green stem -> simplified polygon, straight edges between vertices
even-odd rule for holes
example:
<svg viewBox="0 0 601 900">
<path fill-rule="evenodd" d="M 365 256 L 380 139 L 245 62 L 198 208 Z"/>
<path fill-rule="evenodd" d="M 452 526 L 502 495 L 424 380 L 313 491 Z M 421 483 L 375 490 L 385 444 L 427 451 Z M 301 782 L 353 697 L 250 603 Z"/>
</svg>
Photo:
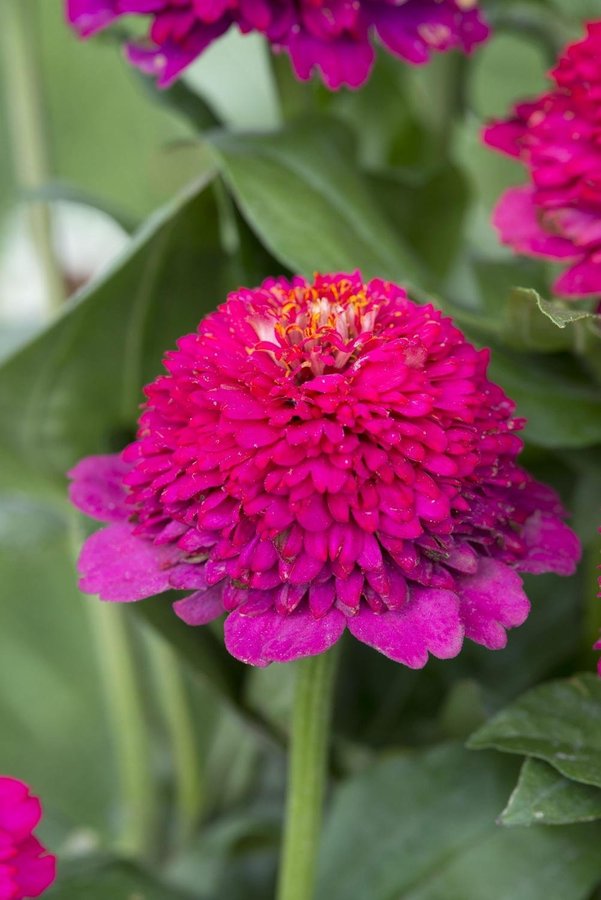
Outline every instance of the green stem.
<svg viewBox="0 0 601 900">
<path fill-rule="evenodd" d="M 198 756 L 198 751 L 185 683 L 178 658 L 167 643 L 160 637 L 152 635 L 151 647 L 151 657 L 158 685 L 158 694 L 167 726 L 174 763 L 178 833 L 179 842 L 188 839 L 198 821 L 202 809 L 203 795 L 202 774 Z"/>
<path fill-rule="evenodd" d="M 298 661 L 293 715 L 286 814 L 284 829 L 283 848 L 277 896 L 278 900 L 310 900 L 313 896 L 317 856 L 320 836 L 326 776 L 332 701 L 337 652 L 334 648 L 326 653 Z"/>
<path fill-rule="evenodd" d="M 47 182 L 50 174 L 49 154 L 44 125 L 43 79 L 40 69 L 39 34 L 35 0 L 5 0 L 2 9 L 2 26 L 0 30 L 4 68 L 5 91 L 8 123 L 16 176 L 20 188 L 25 191 L 34 191 Z M 65 292 L 61 273 L 57 263 L 53 241 L 51 211 L 47 203 L 28 202 L 28 213 L 30 232 L 45 280 L 49 311 L 54 312 L 61 304 Z"/>
<path fill-rule="evenodd" d="M 96 641 L 105 697 L 118 764 L 122 803 L 125 813 L 118 845 L 122 853 L 127 856 L 149 858 L 153 854 L 157 820 L 157 799 L 151 761 L 151 741 L 144 714 L 143 700 L 134 665 L 133 644 L 126 617 L 126 610 L 119 606 L 102 603 L 96 600 L 89 600 L 89 611 Z"/>
<path fill-rule="evenodd" d="M 158 817 L 158 798 L 151 758 L 152 743 L 146 720 L 142 690 L 136 670 L 134 642 L 128 624 L 126 610 L 118 604 L 103 603 L 96 599 L 86 598 L 86 604 L 96 645 L 102 685 L 117 763 L 121 803 L 125 813 L 117 842 L 119 850 L 126 856 L 149 858 L 153 855 Z M 74 558 L 83 540 L 78 517 L 74 512 L 71 518 L 70 539 Z"/>
</svg>

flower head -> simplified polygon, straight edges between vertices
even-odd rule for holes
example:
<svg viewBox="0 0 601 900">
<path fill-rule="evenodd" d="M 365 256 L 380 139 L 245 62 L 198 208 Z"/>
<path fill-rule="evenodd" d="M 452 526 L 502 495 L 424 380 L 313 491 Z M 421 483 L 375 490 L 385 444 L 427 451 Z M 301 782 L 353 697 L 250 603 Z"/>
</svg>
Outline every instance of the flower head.
<svg viewBox="0 0 601 900">
<path fill-rule="evenodd" d="M 414 64 L 426 63 L 432 52 L 457 48 L 466 52 L 488 37 L 488 28 L 477 8 L 476 0 L 329 0 L 176 0 L 67 0 L 67 18 L 83 38 L 127 14 L 141 14 L 151 18 L 147 42 L 129 44 L 127 53 L 133 64 L 156 76 L 161 87 L 166 87 L 216 39 L 234 25 L 243 33 L 257 31 L 264 34 L 275 50 L 288 52 L 298 79 L 307 80 L 315 69 L 319 69 L 327 86 L 334 90 L 345 84 L 355 89 L 366 80 L 374 60 L 372 38 L 375 33 L 392 54 Z"/>
<path fill-rule="evenodd" d="M 585 39 L 568 47 L 550 77 L 553 83 L 550 90 L 537 99 L 518 104 L 509 119 L 492 124 L 483 132 L 484 141 L 490 146 L 522 161 L 529 173 L 529 185 L 508 190 L 501 199 L 495 211 L 493 220 L 503 241 L 521 253 L 566 262 L 569 266 L 555 284 L 555 289 L 561 296 L 574 297 L 601 294 L 601 23 L 589 24 Z"/>
<path fill-rule="evenodd" d="M 50 855 L 33 835 L 33 831 L 39 823 L 41 816 L 41 806 L 38 799 L 30 795 L 28 787 L 22 782 L 12 778 L 0 776 L 0 900 L 21 900 L 39 897 L 55 879 L 56 858 Z"/>
<path fill-rule="evenodd" d="M 302 279 L 269 279 L 259 289 L 237 291 L 165 357 L 166 373 L 148 386 L 137 438 L 119 457 L 87 457 L 72 470 L 71 500 L 84 512 L 112 524 L 88 538 L 79 561 L 82 589 L 108 600 L 137 600 L 173 588 L 194 591 L 174 604 L 175 612 L 190 625 L 202 625 L 226 612 L 225 641 L 231 654 L 256 666 L 319 653 L 335 642 L 347 626 L 355 637 L 405 665 L 421 668 L 429 655 L 451 658 L 460 651 L 464 636 L 493 649 L 506 645 L 505 629 L 523 623 L 530 609 L 517 571 L 572 573 L 579 554 L 578 539 L 561 521 L 563 511 L 554 491 L 534 481 L 515 461 L 523 445 L 515 433 L 523 423 L 513 418 L 513 403 L 487 377 L 488 350 L 476 350 L 450 321 L 429 305 L 414 305 L 401 287 L 377 279 L 364 284 L 359 273 Z"/>
</svg>

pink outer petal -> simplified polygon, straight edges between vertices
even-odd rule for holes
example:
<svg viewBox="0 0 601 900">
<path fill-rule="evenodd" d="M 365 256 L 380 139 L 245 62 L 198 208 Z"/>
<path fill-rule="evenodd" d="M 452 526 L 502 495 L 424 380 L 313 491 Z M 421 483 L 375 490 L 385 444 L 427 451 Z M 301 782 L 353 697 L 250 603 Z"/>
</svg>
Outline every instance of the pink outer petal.
<svg viewBox="0 0 601 900">
<path fill-rule="evenodd" d="M 339 639 L 344 631 L 346 622 L 345 615 L 334 609 L 321 618 L 315 618 L 310 611 L 296 611 L 286 615 L 271 611 L 255 616 L 244 615 L 238 611 L 231 612 L 225 623 L 225 643 L 228 650 L 233 656 L 248 664 L 263 667 L 272 662 L 287 662 L 299 658 L 323 653 Z"/>
<path fill-rule="evenodd" d="M 518 564 L 520 571 L 536 574 L 551 572 L 566 576 L 574 573 L 581 556 L 581 546 L 577 535 L 559 519 L 548 513 L 536 512 L 526 521 L 522 536 L 528 548 L 528 552 L 526 558 Z"/>
<path fill-rule="evenodd" d="M 507 637 L 505 629 L 521 625 L 527 619 L 530 609 L 530 603 L 524 592 L 522 580 L 516 572 L 508 566 L 495 560 L 484 558 L 479 562 L 478 573 L 457 579 L 457 587 L 461 602 L 460 612 L 465 628 L 466 637 L 492 650 L 505 648 L 507 641 Z"/>
<path fill-rule="evenodd" d="M 106 27 L 121 14 L 115 10 L 114 0 L 67 0 L 66 12 L 67 20 L 76 30 L 81 37 L 88 37 Z"/>
<path fill-rule="evenodd" d="M 513 157 L 519 157 L 521 150 L 521 141 L 526 131 L 525 123 L 518 119 L 513 120 L 503 121 L 494 123 L 485 128 L 482 133 L 482 139 L 485 144 Z"/>
<path fill-rule="evenodd" d="M 187 597 L 173 603 L 173 609 L 177 616 L 190 626 L 199 626 L 207 624 L 222 615 L 224 611 L 222 600 L 222 584 L 191 594 Z"/>
<path fill-rule="evenodd" d="M 125 602 L 143 599 L 170 589 L 169 570 L 175 560 L 173 547 L 157 546 L 148 541 L 133 535 L 129 524 L 114 524 L 91 535 L 84 544 L 78 562 L 78 568 L 81 575 L 79 586 L 85 593 L 98 594 L 103 600 Z"/>
<path fill-rule="evenodd" d="M 493 213 L 492 223 L 499 231 L 501 240 L 518 252 L 531 255 L 560 259 L 575 258 L 579 255 L 579 251 L 571 241 L 545 231 L 538 220 L 537 209 L 534 200 L 534 189 L 528 185 L 510 189 L 502 196 Z"/>
<path fill-rule="evenodd" d="M 447 590 L 412 588 L 410 600 L 401 610 L 376 613 L 363 607 L 358 614 L 348 620 L 348 628 L 357 639 L 377 650 L 395 661 L 415 669 L 425 667 L 429 653 L 441 659 L 453 658 L 460 652 L 463 641 L 463 628 L 459 614 L 459 599 L 455 593 Z"/>
<path fill-rule="evenodd" d="M 561 296 L 575 298 L 601 295 L 601 258 L 596 260 L 588 257 L 570 268 L 556 280 L 554 287 L 555 292 Z"/>
<path fill-rule="evenodd" d="M 228 14 L 219 20 L 210 24 L 200 24 L 188 38 L 185 49 L 174 43 L 164 45 L 160 47 L 142 46 L 134 43 L 126 44 L 125 53 L 128 61 L 145 73 L 156 77 L 158 87 L 167 88 L 176 80 L 180 73 L 192 63 L 212 42 L 223 34 L 230 26 L 233 20 Z"/>
<path fill-rule="evenodd" d="M 16 868 L 15 881 L 19 892 L 16 896 L 20 898 L 37 898 L 52 884 L 56 876 L 56 858 L 52 855 L 46 853 L 44 847 L 32 836 L 21 844 L 17 856 L 10 860 L 9 864 Z"/>
<path fill-rule="evenodd" d="M 7 777 L 0 777 L 0 831 L 7 832 L 16 840 L 21 840 L 29 834 L 39 823 L 41 816 L 41 805 L 38 799 L 29 795 L 29 787 L 19 780 Z"/>
<path fill-rule="evenodd" d="M 375 58 L 374 51 L 366 37 L 355 39 L 340 37 L 331 41 L 323 41 L 305 32 L 292 32 L 288 42 L 288 48 L 294 69 L 299 79 L 308 80 L 311 76 L 313 70 L 316 66 L 321 70 L 325 84 L 332 90 L 336 90 L 345 85 L 353 89 L 360 87 L 367 79 Z"/>
<path fill-rule="evenodd" d="M 72 481 L 69 487 L 69 497 L 72 503 L 85 514 L 100 521 L 109 522 L 125 521 L 131 513 L 125 501 L 127 495 L 123 482 L 123 476 L 132 468 L 122 461 L 119 455 L 99 455 L 83 458 L 68 474 Z"/>
</svg>

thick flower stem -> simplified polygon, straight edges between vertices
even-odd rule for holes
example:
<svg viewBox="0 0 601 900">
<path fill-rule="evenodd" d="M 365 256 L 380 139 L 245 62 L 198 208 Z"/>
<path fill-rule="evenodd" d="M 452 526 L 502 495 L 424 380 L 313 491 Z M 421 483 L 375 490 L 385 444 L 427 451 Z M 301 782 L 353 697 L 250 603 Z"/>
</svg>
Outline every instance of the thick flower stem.
<svg viewBox="0 0 601 900">
<path fill-rule="evenodd" d="M 37 10 L 32 0 L 6 0 L 2 8 L 2 26 L 0 30 L 0 43 L 5 64 L 4 73 L 7 116 L 15 170 L 19 188 L 25 191 L 36 191 L 48 181 L 50 168 L 48 146 L 44 125 L 45 107 L 42 88 L 43 80 L 39 67 Z M 54 250 L 51 211 L 47 203 L 29 201 L 28 212 L 31 237 L 45 281 L 49 312 L 54 312 L 61 304 L 64 293 L 64 286 Z"/>
<path fill-rule="evenodd" d="M 326 653 L 298 661 L 293 715 L 286 810 L 282 857 L 277 896 L 278 900 L 312 900 L 323 807 L 332 702 L 337 653 L 335 648 Z"/>
</svg>

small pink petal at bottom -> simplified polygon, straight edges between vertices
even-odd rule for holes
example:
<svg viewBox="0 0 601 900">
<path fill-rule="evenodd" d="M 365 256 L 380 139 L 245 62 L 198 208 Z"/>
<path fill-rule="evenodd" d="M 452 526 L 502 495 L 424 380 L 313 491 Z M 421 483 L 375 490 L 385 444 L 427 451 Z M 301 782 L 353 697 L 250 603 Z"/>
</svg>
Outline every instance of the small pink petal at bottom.
<svg viewBox="0 0 601 900">
<path fill-rule="evenodd" d="M 348 628 L 357 639 L 396 661 L 414 669 L 422 668 L 427 662 L 429 653 L 443 660 L 454 657 L 460 652 L 463 641 L 463 629 L 459 614 L 459 599 L 454 592 L 446 590 L 420 588 L 412 589 L 410 600 L 401 610 L 376 613 L 363 607 L 358 614 L 348 620 Z"/>
<path fill-rule="evenodd" d="M 222 600 L 222 585 L 220 584 L 194 593 L 173 603 L 173 610 L 180 619 L 190 626 L 199 626 L 207 624 L 222 615 L 224 611 Z"/>
<path fill-rule="evenodd" d="M 535 574 L 551 572 L 561 575 L 569 576 L 573 574 L 581 555 L 580 543 L 574 532 L 557 517 L 537 511 L 526 521 L 523 532 L 523 538 L 528 548 L 527 556 L 519 564 L 520 571 Z"/>
<path fill-rule="evenodd" d="M 156 546 L 149 541 L 133 536 L 130 523 L 111 525 L 91 535 L 84 544 L 78 562 L 78 569 L 82 577 L 79 583 L 80 589 L 87 593 L 99 595 L 102 600 L 126 602 L 143 599 L 170 589 L 169 571 L 174 551 L 172 547 Z"/>
<path fill-rule="evenodd" d="M 296 611 L 286 615 L 271 610 L 256 616 L 245 615 L 237 611 L 231 613 L 225 623 L 225 643 L 228 650 L 235 657 L 248 664 L 263 667 L 272 662 L 286 662 L 324 652 L 337 642 L 344 632 L 346 620 L 343 614 L 337 610 L 333 610 L 321 618 L 315 618 L 310 611 Z"/>
<path fill-rule="evenodd" d="M 526 620 L 530 610 L 530 604 L 523 588 L 522 579 L 511 567 L 494 560 L 485 558 L 480 560 L 477 574 L 458 579 L 458 589 L 461 599 L 460 612 L 465 628 L 466 637 L 492 650 L 505 648 L 507 641 L 506 629 L 519 626 Z"/>
<path fill-rule="evenodd" d="M 132 468 L 122 461 L 119 454 L 90 456 L 82 459 L 67 474 L 73 480 L 69 487 L 69 499 L 80 511 L 97 520 L 107 522 L 123 521 L 129 518 L 131 512 L 126 502 L 126 491 L 122 477 Z"/>
</svg>

